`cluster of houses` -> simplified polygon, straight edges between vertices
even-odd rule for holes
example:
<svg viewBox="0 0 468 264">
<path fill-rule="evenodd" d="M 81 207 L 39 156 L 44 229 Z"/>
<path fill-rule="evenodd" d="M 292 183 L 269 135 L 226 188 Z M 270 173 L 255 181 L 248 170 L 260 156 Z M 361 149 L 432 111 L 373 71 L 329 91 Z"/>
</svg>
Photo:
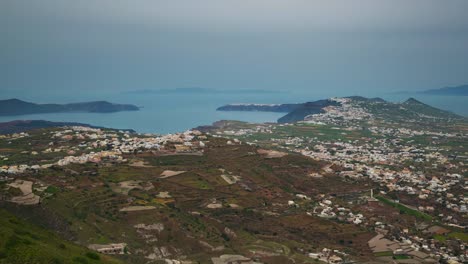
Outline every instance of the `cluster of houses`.
<svg viewBox="0 0 468 264">
<path fill-rule="evenodd" d="M 439 241 L 435 239 L 428 239 L 411 233 L 408 228 L 401 229 L 391 224 L 373 219 L 369 222 L 363 214 L 354 212 L 350 209 L 334 203 L 332 197 L 325 198 L 325 196 L 321 195 L 322 199 L 317 203 L 312 212 L 307 212 L 308 215 L 313 215 L 327 219 L 332 219 L 373 229 L 378 235 L 368 242 L 370 248 L 377 256 L 384 256 L 381 260 L 387 263 L 395 263 L 393 258 L 402 259 L 406 259 L 401 263 L 438 263 L 443 260 L 449 263 L 465 263 L 468 259 L 468 253 L 466 244 L 461 240 L 456 240 L 451 243 L 450 247 L 445 246 Z M 338 252 L 326 249 L 319 253 L 310 253 L 309 257 L 320 260 L 327 263 L 352 263 L 350 262 L 344 262 L 342 254 L 330 254 Z M 415 227 L 424 234 L 431 236 L 436 235 L 446 237 L 451 230 L 435 225 L 430 227 L 426 224 L 421 224 Z M 296 200 L 312 200 L 308 196 L 301 194 L 296 194 Z M 374 199 L 372 189 L 371 194 L 367 199 L 368 203 L 377 202 L 379 200 Z M 298 207 L 300 203 L 290 200 L 287 205 Z"/>
<path fill-rule="evenodd" d="M 126 252 L 126 248 L 127 244 L 125 243 L 114 243 L 110 244 L 92 244 L 87 247 L 89 248 L 103 254 L 125 254 Z"/>
<path fill-rule="evenodd" d="M 217 131 L 215 134 L 218 136 L 240 136 L 249 135 L 257 133 L 261 133 L 272 134 L 273 132 L 272 128 L 275 127 L 272 125 L 257 125 L 251 128 L 242 128 L 233 130 L 229 130 Z"/>
<path fill-rule="evenodd" d="M 290 145 L 294 143 L 294 148 L 289 148 L 290 151 L 294 151 L 318 160 L 326 160 L 342 168 L 338 173 L 342 176 L 354 178 L 369 178 L 378 184 L 387 192 L 405 193 L 414 197 L 414 203 L 419 204 L 415 209 L 436 216 L 445 224 L 466 230 L 466 222 L 468 199 L 465 194 L 468 189 L 468 184 L 460 173 L 466 172 L 466 165 L 461 162 L 453 162 L 446 154 L 442 154 L 437 148 L 431 146 L 421 147 L 414 146 L 411 141 L 403 142 L 400 137 L 420 135 L 431 136 L 434 141 L 450 137 L 460 137 L 460 134 L 423 131 L 415 131 L 408 129 L 391 129 L 385 130 L 373 129 L 374 134 L 382 132 L 387 136 L 391 134 L 394 138 L 386 138 L 374 139 L 373 143 L 325 141 L 316 142 L 311 151 L 300 142 L 311 143 L 303 139 L 288 139 Z M 465 263 L 468 259 L 465 242 L 454 238 L 450 248 L 438 241 L 400 232 L 399 240 L 391 244 L 396 247 L 392 254 L 408 256 L 415 263 L 435 263 L 433 259 L 448 261 L 452 263 Z M 336 218 L 347 213 L 338 211 L 336 207 L 327 204 L 327 200 L 321 202 L 314 210 L 315 215 L 327 218 Z M 359 218 L 346 218 L 342 220 L 350 220 L 357 224 L 363 224 Z M 426 171 L 435 168 L 438 172 L 428 175 Z M 418 167 L 411 165 L 420 163 Z M 289 144 L 283 144 L 286 148 Z M 408 166 L 402 166 L 405 162 Z"/>
<path fill-rule="evenodd" d="M 400 127 L 383 127 L 372 126 L 368 127 L 368 129 L 371 133 L 390 136 L 432 136 L 432 139 L 436 140 L 442 137 L 450 138 L 454 138 L 460 136 L 460 134 L 458 133 L 453 133 L 436 131 L 424 130 L 416 130 L 408 128 Z"/>
<path fill-rule="evenodd" d="M 466 230 L 466 217 L 468 217 L 468 199 L 466 195 L 468 184 L 463 175 L 468 171 L 466 154 L 450 151 L 442 144 L 449 141 L 468 142 L 468 134 L 462 131 L 440 131 L 427 128 L 420 130 L 413 129 L 411 125 L 398 125 L 386 120 L 380 119 L 348 98 L 333 98 L 340 105 L 326 107 L 322 113 L 306 116 L 304 123 L 332 126 L 342 136 L 334 140 L 326 139 L 319 133 L 313 137 L 299 136 L 283 137 L 274 133 L 279 126 L 295 126 L 299 124 L 257 125 L 251 128 L 235 129 L 227 128 L 228 134 L 221 130 L 217 132 L 219 135 L 248 137 L 260 133 L 272 134 L 272 138 L 265 143 L 290 152 L 296 152 L 320 161 L 327 161 L 332 164 L 325 173 L 335 173 L 343 177 L 355 179 L 370 179 L 378 185 L 382 195 L 391 192 L 412 197 L 412 209 L 429 214 L 445 225 L 456 227 Z M 456 245 L 449 247 L 435 240 L 420 237 L 398 230 L 400 242 L 409 243 L 421 257 L 424 250 L 432 258 L 459 263 L 468 261 L 465 243 L 456 239 L 452 239 Z M 322 199 L 311 214 L 321 217 L 337 219 L 356 224 L 389 231 L 390 226 L 382 223 L 367 222 L 363 216 L 333 204 L 330 199 Z M 349 133 L 362 134 L 362 137 L 348 137 Z M 288 201 L 289 206 L 297 206 L 296 201 Z M 262 145 L 262 142 L 255 141 L 246 143 Z M 424 140 L 418 142 L 418 137 Z M 365 129 L 361 125 L 366 124 Z"/>
<path fill-rule="evenodd" d="M 309 253 L 308 255 L 309 257 L 326 263 L 333 264 L 339 264 L 344 263 L 344 259 L 347 255 L 347 254 L 338 250 L 334 250 L 326 248 L 323 248 L 320 252 L 316 253 Z M 353 262 L 349 262 L 347 263 L 351 263 Z"/>
<path fill-rule="evenodd" d="M 354 101 L 349 98 L 332 98 L 329 100 L 339 103 L 338 105 L 331 105 L 324 108 L 322 113 L 315 114 L 309 115 L 304 118 L 305 123 L 319 124 L 342 125 L 350 125 L 354 122 L 360 120 L 369 120 L 373 119 L 373 115 L 364 109 L 352 103 Z"/>
<path fill-rule="evenodd" d="M 22 133 L 17 133 L 2 135 L 0 135 L 0 139 L 8 139 L 12 140 L 16 139 L 21 138 L 29 137 L 29 134 L 25 132 L 20 132 Z"/>
<path fill-rule="evenodd" d="M 468 260 L 468 255 L 466 249 L 466 245 L 460 241 L 454 241 L 449 248 L 443 245 L 438 241 L 434 239 L 425 239 L 416 235 L 410 235 L 407 229 L 404 230 L 397 235 L 390 236 L 387 234 L 389 226 L 391 225 L 385 226 L 381 222 L 382 228 L 376 229 L 378 234 L 367 242 L 374 254 L 382 256 L 389 256 L 388 259 L 391 264 L 392 256 L 401 259 L 409 259 L 410 263 L 451 263 L 455 264 L 466 263 Z M 438 226 L 432 226 L 424 231 L 445 236 L 449 231 Z M 446 230 L 441 232 L 440 230 Z"/>
<path fill-rule="evenodd" d="M 153 150 L 163 150 L 169 142 L 176 151 L 184 152 L 193 151 L 203 148 L 205 144 L 201 139 L 207 138 L 198 131 L 191 130 L 181 133 L 170 134 L 158 136 L 148 135 L 142 136 L 125 132 L 116 133 L 116 132 L 86 127 L 74 126 L 67 129 L 51 132 L 51 141 L 46 149 L 41 151 L 36 150 L 25 153 L 33 156 L 50 153 L 64 153 L 63 157 L 52 163 L 9 165 L 0 166 L 0 173 L 9 174 L 18 174 L 30 171 L 35 171 L 49 168 L 53 166 L 66 166 L 70 164 L 82 164 L 90 162 L 96 163 L 100 163 L 104 160 L 120 163 L 128 161 L 122 156 L 125 154 Z M 15 138 L 30 136 L 26 133 L 16 134 Z M 76 140 L 77 144 L 68 144 L 66 142 Z"/>
<path fill-rule="evenodd" d="M 333 219 L 338 219 L 338 220 L 350 223 L 357 225 L 366 224 L 364 215 L 360 213 L 354 213 L 348 208 L 334 204 L 330 199 L 324 199 L 319 201 L 317 206 L 314 207 L 312 214 L 322 218 Z"/>
<path fill-rule="evenodd" d="M 312 150 L 301 148 L 296 148 L 292 150 L 318 160 L 326 160 L 343 168 L 338 175 L 354 178 L 369 178 L 388 191 L 404 192 L 409 195 L 413 195 L 420 200 L 432 200 L 456 213 L 467 213 L 468 198 L 461 193 L 452 192 L 452 189 L 461 188 L 468 190 L 468 184 L 459 173 L 453 173 L 458 170 L 463 171 L 462 166 L 450 162 L 447 157 L 439 153 L 404 145 L 393 146 L 392 144 L 385 144 L 383 139 L 377 139 L 378 147 L 370 144 L 357 145 L 343 142 L 322 142 L 314 146 Z M 420 162 L 422 167 L 428 164 L 429 169 L 443 168 L 437 174 L 427 175 L 424 170 L 410 164 Z M 429 206 L 422 209 L 433 212 L 433 207 Z M 456 217 L 451 220 L 456 225 Z M 409 165 L 403 167 L 405 163 Z"/>
</svg>

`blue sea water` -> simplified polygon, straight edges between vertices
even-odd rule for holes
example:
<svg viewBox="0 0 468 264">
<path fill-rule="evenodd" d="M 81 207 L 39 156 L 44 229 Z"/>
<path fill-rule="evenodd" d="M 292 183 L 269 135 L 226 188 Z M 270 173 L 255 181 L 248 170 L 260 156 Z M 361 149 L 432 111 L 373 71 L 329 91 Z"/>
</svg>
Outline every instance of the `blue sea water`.
<svg viewBox="0 0 468 264">
<path fill-rule="evenodd" d="M 71 100 L 50 97 L 46 97 L 38 102 L 46 103 L 59 103 L 96 100 L 105 100 L 116 103 L 129 103 L 142 107 L 140 111 L 109 113 L 61 113 L 39 114 L 16 116 L 0 116 L 0 122 L 22 119 L 27 120 L 36 119 L 54 121 L 79 122 L 99 126 L 124 129 L 130 128 L 142 133 L 169 133 L 182 131 L 202 125 L 208 125 L 219 120 L 237 120 L 251 122 L 274 122 L 285 113 L 253 112 L 228 112 L 216 111 L 217 107 L 231 103 L 293 103 L 311 101 L 331 97 L 327 94 L 317 94 L 313 95 L 294 93 L 236 94 L 205 94 L 120 94 L 98 98 L 78 97 Z M 411 96 L 427 104 L 463 115 L 468 116 L 468 97 L 442 96 L 433 96 L 416 94 Z M 406 100 L 410 95 L 392 95 L 379 96 L 387 100 L 395 102 Z M 33 98 L 18 98 L 24 100 L 36 102 Z"/>
</svg>

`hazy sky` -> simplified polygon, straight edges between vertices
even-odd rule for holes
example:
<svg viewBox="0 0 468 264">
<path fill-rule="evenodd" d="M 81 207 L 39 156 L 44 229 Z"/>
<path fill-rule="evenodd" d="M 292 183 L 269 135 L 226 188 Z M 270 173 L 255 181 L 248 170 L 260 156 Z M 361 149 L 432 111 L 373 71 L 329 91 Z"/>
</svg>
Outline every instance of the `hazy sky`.
<svg viewBox="0 0 468 264">
<path fill-rule="evenodd" d="M 162 89 L 182 87 L 203 87 L 221 89 L 265 89 L 303 91 L 325 90 L 348 94 L 370 91 L 383 93 L 398 90 L 437 88 L 468 83 L 468 0 L 360 0 L 356 1 L 270 0 L 189 0 L 185 1 L 133 0 L 124 1 L 118 0 L 1 0 L 0 5 L 0 91 L 21 95 L 32 91 L 65 92 L 121 91 L 143 89 Z"/>
</svg>

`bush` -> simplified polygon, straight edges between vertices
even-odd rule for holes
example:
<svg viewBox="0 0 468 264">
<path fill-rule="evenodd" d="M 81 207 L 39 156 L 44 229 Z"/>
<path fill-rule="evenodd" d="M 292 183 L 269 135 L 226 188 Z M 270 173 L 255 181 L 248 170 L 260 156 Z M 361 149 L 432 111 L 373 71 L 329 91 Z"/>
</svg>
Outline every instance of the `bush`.
<svg viewBox="0 0 468 264">
<path fill-rule="evenodd" d="M 18 188 L 14 187 L 10 187 L 8 190 L 8 194 L 10 194 L 12 196 L 19 196 L 23 195 L 23 192 Z"/>
<path fill-rule="evenodd" d="M 86 256 L 91 259 L 98 260 L 100 259 L 100 257 L 97 253 L 93 252 L 88 252 L 87 251 Z"/>
<path fill-rule="evenodd" d="M 224 233 L 222 233 L 221 236 L 225 241 L 229 241 L 230 239 L 228 235 Z"/>
<path fill-rule="evenodd" d="M 10 237 L 5 244 L 5 249 L 11 249 L 17 246 L 21 243 L 21 238 L 16 235 L 14 235 Z"/>
<path fill-rule="evenodd" d="M 51 264 L 62 264 L 65 262 L 61 259 L 57 258 L 53 258 L 51 261 Z"/>
<path fill-rule="evenodd" d="M 78 256 L 73 258 L 73 262 L 78 263 L 84 264 L 88 264 L 89 263 L 87 259 L 81 256 Z"/>
<path fill-rule="evenodd" d="M 54 186 L 48 186 L 45 191 L 47 193 L 55 194 L 60 191 L 60 189 Z"/>
</svg>

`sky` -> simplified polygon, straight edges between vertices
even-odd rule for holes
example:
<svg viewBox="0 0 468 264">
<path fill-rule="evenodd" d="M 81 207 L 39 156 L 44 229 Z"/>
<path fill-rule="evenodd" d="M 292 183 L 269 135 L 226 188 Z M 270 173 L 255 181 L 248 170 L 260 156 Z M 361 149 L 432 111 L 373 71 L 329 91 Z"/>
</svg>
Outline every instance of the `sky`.
<svg viewBox="0 0 468 264">
<path fill-rule="evenodd" d="M 311 0 L 130 0 L 1 0 L 0 7 L 0 90 L 4 96 L 15 96 L 41 94 L 102 94 L 145 89 L 167 89 L 185 87 L 201 87 L 217 89 L 258 89 L 303 92 L 332 91 L 339 95 L 389 93 L 402 90 L 420 90 L 468 84 L 468 0 L 350 0 L 346 1 L 330 0 L 319 1 Z"/>
</svg>

